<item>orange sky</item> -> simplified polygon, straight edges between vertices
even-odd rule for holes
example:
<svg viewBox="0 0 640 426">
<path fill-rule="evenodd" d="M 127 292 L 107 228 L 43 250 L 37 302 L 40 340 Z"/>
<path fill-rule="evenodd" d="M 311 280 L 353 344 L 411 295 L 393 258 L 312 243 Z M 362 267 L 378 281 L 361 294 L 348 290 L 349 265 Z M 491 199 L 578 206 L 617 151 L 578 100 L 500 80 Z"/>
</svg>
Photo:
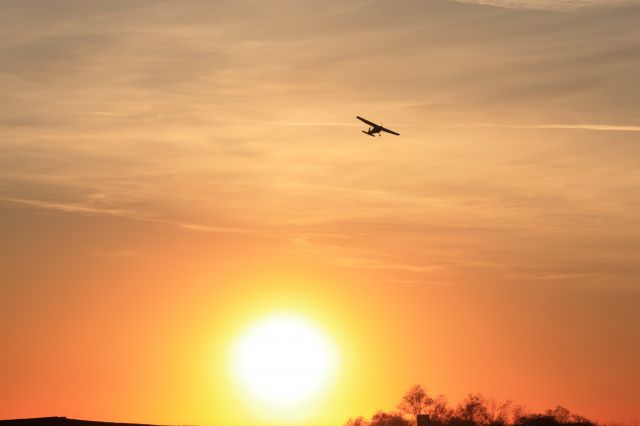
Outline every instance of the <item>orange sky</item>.
<svg viewBox="0 0 640 426">
<path fill-rule="evenodd" d="M 640 413 L 640 256 L 639 197 L 640 30 L 638 2 L 517 0 L 465 2 L 415 0 L 134 1 L 6 0 L 0 6 L 0 335 L 0 418 L 64 415 L 77 418 L 158 423 L 239 425 L 261 421 L 236 393 L 226 364 L 230 345 L 246 325 L 271 312 L 290 311 L 315 319 L 335 341 L 342 359 L 335 385 L 313 403 L 303 424 L 340 425 L 349 417 L 393 408 L 409 385 L 422 382 L 432 394 L 445 393 L 454 404 L 472 390 L 541 410 L 560 404 L 596 420 L 634 421 Z M 363 135 L 355 114 L 377 121 L 403 134 L 374 140 Z"/>
</svg>

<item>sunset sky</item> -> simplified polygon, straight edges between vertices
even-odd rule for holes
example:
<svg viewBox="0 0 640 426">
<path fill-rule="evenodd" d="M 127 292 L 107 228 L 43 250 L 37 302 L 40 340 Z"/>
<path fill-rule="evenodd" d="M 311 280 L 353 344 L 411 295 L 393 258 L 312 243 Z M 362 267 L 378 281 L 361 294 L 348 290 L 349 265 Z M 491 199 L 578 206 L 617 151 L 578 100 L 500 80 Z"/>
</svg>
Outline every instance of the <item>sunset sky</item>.
<svg viewBox="0 0 640 426">
<path fill-rule="evenodd" d="M 247 328 L 273 314 L 288 313 L 309 319 L 329 339 L 338 359 L 330 383 L 287 422 L 309 425 L 341 425 L 348 418 L 394 408 L 407 387 L 420 382 L 433 394 L 446 394 L 453 406 L 469 392 L 513 400 L 537 411 L 560 405 L 598 421 L 638 421 L 640 411 L 640 2 L 597 0 L 351 0 L 0 0 L 0 418 L 51 416 L 167 424 L 263 425 L 286 421 L 245 397 L 230 369 L 233 345 Z M 402 136 L 366 137 L 356 114 L 398 131 Z"/>
</svg>

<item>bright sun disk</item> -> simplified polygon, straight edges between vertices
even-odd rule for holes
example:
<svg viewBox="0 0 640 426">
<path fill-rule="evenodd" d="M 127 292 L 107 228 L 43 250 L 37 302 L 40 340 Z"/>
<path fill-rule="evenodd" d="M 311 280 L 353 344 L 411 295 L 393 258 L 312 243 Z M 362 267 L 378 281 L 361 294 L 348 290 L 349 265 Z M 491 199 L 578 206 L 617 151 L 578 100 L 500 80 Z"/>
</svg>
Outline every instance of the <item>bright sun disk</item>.
<svg viewBox="0 0 640 426">
<path fill-rule="evenodd" d="M 232 353 L 232 368 L 235 377 L 246 391 L 255 399 L 274 407 L 293 406 L 308 400 L 321 391 L 328 383 L 335 369 L 336 357 L 334 346 L 322 331 L 309 320 L 295 315 L 279 314 L 260 320 L 243 333 L 234 346 Z"/>
</svg>

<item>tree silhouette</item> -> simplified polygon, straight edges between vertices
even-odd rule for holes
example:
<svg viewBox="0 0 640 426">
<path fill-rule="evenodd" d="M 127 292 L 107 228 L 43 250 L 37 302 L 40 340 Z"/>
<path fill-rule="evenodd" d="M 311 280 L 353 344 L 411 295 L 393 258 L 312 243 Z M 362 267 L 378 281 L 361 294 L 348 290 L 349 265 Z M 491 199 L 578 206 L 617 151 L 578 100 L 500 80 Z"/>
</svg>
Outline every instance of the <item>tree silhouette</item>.
<svg viewBox="0 0 640 426">
<path fill-rule="evenodd" d="M 544 414 L 530 414 L 522 416 L 514 420 L 514 425 L 521 426 L 557 426 L 561 425 L 584 426 L 595 426 L 596 424 L 587 418 L 577 414 L 573 414 L 567 409 L 561 406 L 557 406 L 554 409 L 546 410 Z"/>
<path fill-rule="evenodd" d="M 491 398 L 485 401 L 487 408 L 487 412 L 489 416 L 489 424 L 493 425 L 500 426 L 508 424 L 511 416 L 511 409 L 513 404 L 511 400 L 509 400 L 502 402 L 498 402 Z"/>
<path fill-rule="evenodd" d="M 521 405 L 514 405 L 511 409 L 511 421 L 513 425 L 521 424 L 522 420 L 527 418 L 527 417 L 531 415 L 531 414 L 528 409 Z"/>
<path fill-rule="evenodd" d="M 463 421 L 470 422 L 480 425 L 485 425 L 490 424 L 491 416 L 485 400 L 480 393 L 469 393 L 465 399 L 459 404 L 456 412 L 456 416 Z"/>
<path fill-rule="evenodd" d="M 368 423 L 364 417 L 360 416 L 356 418 L 351 418 L 343 425 L 346 426 L 368 426 L 369 423 Z"/>
<path fill-rule="evenodd" d="M 402 414 L 394 413 L 378 412 L 373 416 L 369 426 L 413 426 L 412 422 L 403 417 Z"/>
<path fill-rule="evenodd" d="M 566 408 L 559 405 L 552 409 L 546 410 L 545 413 L 546 416 L 553 417 L 557 422 L 562 424 L 571 422 L 573 417 L 570 411 Z"/>
<path fill-rule="evenodd" d="M 455 410 L 450 407 L 448 402 L 444 395 L 440 395 L 435 399 L 429 396 L 421 385 L 413 385 L 404 395 L 398 406 L 399 412 L 391 413 L 379 411 L 368 421 L 362 417 L 348 420 L 344 426 L 416 426 L 418 414 L 426 414 L 426 423 L 432 426 L 598 426 L 596 423 L 582 416 L 572 413 L 567 409 L 561 406 L 557 406 L 542 413 L 532 413 L 522 406 L 513 404 L 510 400 L 499 402 L 491 398 L 485 398 L 479 393 L 469 393 L 457 406 Z M 409 420 L 406 415 L 414 416 L 414 420 Z"/>
<path fill-rule="evenodd" d="M 445 396 L 441 394 L 435 399 L 433 401 L 432 405 L 431 405 L 429 414 L 432 421 L 444 424 L 448 423 L 454 414 L 453 409 L 450 408 L 448 401 Z"/>
<path fill-rule="evenodd" d="M 420 414 L 426 414 L 428 409 L 435 401 L 428 395 L 426 391 L 421 385 L 418 384 L 411 387 L 404 395 L 398 407 L 402 412 L 416 417 Z"/>
</svg>

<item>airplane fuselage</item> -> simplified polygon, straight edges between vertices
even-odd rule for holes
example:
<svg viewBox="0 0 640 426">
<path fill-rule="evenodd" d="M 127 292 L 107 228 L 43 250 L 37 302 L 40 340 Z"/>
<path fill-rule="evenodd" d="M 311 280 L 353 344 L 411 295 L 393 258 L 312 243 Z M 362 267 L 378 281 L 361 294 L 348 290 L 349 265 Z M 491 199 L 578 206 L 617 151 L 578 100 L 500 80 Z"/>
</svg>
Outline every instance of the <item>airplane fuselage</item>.
<svg viewBox="0 0 640 426">
<path fill-rule="evenodd" d="M 361 131 L 364 133 L 370 136 L 375 137 L 376 134 L 378 134 L 378 136 L 381 136 L 380 131 L 381 133 L 381 127 L 371 127 L 367 130 L 369 131 Z"/>
</svg>

